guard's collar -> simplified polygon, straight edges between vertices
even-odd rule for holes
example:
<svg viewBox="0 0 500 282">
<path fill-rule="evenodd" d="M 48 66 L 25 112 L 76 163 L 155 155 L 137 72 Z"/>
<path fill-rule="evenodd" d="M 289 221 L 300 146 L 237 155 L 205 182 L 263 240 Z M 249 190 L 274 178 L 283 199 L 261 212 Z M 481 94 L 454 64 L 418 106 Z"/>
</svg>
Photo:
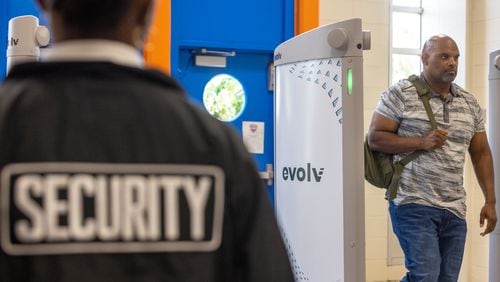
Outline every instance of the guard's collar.
<svg viewBox="0 0 500 282">
<path fill-rule="evenodd" d="M 46 49 L 42 49 L 41 61 L 51 62 L 72 61 L 106 61 L 121 65 L 141 68 L 143 67 L 142 58 L 139 52 L 131 46 L 117 41 L 107 40 L 69 40 L 58 43 Z"/>
</svg>

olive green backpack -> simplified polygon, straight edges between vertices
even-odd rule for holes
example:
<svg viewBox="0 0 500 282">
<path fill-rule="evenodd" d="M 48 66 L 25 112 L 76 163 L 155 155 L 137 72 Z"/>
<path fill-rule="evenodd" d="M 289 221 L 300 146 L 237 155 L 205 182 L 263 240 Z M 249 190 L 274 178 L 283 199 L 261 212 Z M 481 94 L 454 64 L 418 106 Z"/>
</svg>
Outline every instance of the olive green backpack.
<svg viewBox="0 0 500 282">
<path fill-rule="evenodd" d="M 405 165 L 406 165 L 418 157 L 423 151 L 415 151 L 405 157 L 397 162 L 393 162 L 392 155 L 377 151 L 373 151 L 369 148 L 368 141 L 366 136 L 364 144 L 364 149 L 365 179 L 374 186 L 381 188 L 388 189 L 389 200 L 393 200 L 396 196 L 401 174 Z M 427 86 L 415 75 L 411 75 L 408 79 L 416 88 L 419 97 L 422 101 L 433 129 L 437 129 L 436 122 L 429 103 L 431 92 Z"/>
</svg>

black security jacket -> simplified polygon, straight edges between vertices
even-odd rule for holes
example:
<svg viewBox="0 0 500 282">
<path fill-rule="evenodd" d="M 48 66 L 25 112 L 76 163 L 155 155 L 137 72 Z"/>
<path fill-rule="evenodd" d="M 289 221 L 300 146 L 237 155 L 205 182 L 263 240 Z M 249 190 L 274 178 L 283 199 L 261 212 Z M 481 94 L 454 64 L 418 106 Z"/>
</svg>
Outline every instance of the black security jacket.
<svg viewBox="0 0 500 282">
<path fill-rule="evenodd" d="M 269 202 L 251 158 L 233 131 L 188 102 L 181 89 L 173 80 L 159 72 L 139 69 L 103 62 L 87 63 L 73 62 L 27 64 L 15 66 L 0 87 L 0 170 L 13 163 L 45 163 L 49 162 L 125 164 L 189 164 L 218 166 L 224 173 L 224 194 L 222 243 L 213 251 L 142 252 L 125 249 L 118 253 L 91 253 L 11 255 L 0 249 L 0 278 L 1 282 L 18 281 L 93 281 L 195 281 L 199 282 L 222 281 L 293 281 L 290 265 Z M 8 228 L 15 220 L 3 207 L 0 229 Z M 61 212 L 60 224 L 64 226 L 64 213 Z M 182 221 L 190 220 L 183 216 Z M 0 194 L 0 199 L 7 196 Z"/>
</svg>

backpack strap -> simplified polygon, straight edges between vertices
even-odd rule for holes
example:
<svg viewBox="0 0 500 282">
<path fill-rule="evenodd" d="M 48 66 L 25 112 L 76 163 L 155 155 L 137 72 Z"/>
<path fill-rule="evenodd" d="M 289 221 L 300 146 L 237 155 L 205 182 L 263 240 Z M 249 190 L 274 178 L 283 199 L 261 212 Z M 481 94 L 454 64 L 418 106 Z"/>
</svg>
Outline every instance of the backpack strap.
<svg viewBox="0 0 500 282">
<path fill-rule="evenodd" d="M 429 101 L 431 96 L 431 92 L 427 85 L 421 81 L 419 77 L 413 74 L 407 79 L 412 83 L 416 89 L 419 97 L 422 101 L 430 122 L 433 130 L 437 129 L 437 125 Z M 391 183 L 388 188 L 389 200 L 392 200 L 396 197 L 399 184 L 400 177 L 404 167 L 406 165 L 417 158 L 424 150 L 419 150 L 413 152 L 405 157 L 394 164 L 394 171 Z"/>
<path fill-rule="evenodd" d="M 431 97 L 431 92 L 427 85 L 421 81 L 419 77 L 414 74 L 413 74 L 409 76 L 408 80 L 413 84 L 416 89 L 420 99 L 422 100 L 425 109 L 429 119 L 430 120 L 432 129 L 435 130 L 437 129 L 437 125 L 429 101 Z"/>
</svg>

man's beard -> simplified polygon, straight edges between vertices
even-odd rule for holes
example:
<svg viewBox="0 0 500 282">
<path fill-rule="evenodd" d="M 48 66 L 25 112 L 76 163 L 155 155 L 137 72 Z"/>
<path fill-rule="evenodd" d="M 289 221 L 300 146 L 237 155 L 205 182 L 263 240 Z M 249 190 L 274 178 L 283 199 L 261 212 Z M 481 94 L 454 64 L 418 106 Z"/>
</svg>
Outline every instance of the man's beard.
<svg viewBox="0 0 500 282">
<path fill-rule="evenodd" d="M 455 80 L 456 76 L 456 73 L 445 73 L 442 77 L 443 82 L 447 83 L 451 83 Z"/>
</svg>

